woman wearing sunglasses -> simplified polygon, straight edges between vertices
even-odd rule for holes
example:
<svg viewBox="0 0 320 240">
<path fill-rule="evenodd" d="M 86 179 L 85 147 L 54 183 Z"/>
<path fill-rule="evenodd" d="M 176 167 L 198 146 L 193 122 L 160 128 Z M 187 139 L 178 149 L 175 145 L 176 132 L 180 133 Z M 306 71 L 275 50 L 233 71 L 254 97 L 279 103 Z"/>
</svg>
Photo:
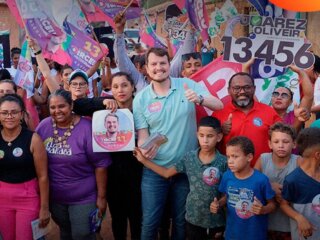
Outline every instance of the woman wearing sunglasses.
<svg viewBox="0 0 320 240">
<path fill-rule="evenodd" d="M 285 87 L 280 87 L 276 88 L 272 94 L 271 102 L 272 106 L 278 114 L 283 120 L 283 122 L 292 126 L 298 131 L 300 130 L 304 122 L 310 118 L 310 114 L 313 98 L 313 88 L 310 80 L 307 74 L 304 70 L 297 67 L 293 65 L 290 65 L 289 68 L 298 74 L 299 81 L 301 85 L 302 90 L 300 104 L 294 103 L 294 111 L 288 111 L 289 106 L 293 103 L 293 92 L 289 88 Z"/>
</svg>

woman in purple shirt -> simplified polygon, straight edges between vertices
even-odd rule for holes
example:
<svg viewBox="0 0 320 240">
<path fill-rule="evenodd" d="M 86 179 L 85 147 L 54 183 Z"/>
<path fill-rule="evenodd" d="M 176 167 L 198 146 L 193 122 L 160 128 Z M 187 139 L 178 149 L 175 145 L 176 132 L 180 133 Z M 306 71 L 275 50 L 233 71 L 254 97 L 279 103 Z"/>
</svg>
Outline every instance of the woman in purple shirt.
<svg viewBox="0 0 320 240">
<path fill-rule="evenodd" d="M 49 96 L 49 108 L 51 117 L 44 119 L 39 125 L 37 129 L 38 134 L 42 137 L 48 154 L 49 173 L 50 185 L 50 208 L 53 218 L 60 227 L 61 236 L 61 240 L 69 239 L 80 240 L 84 240 L 95 239 L 95 234 L 90 232 L 89 223 L 89 215 L 95 208 L 99 208 L 99 215 L 101 216 L 105 213 L 106 207 L 106 184 L 107 173 L 106 168 L 111 162 L 108 153 L 93 153 L 92 146 L 92 137 L 91 120 L 75 115 L 72 111 L 73 104 L 70 93 L 64 90 L 58 90 Z"/>
</svg>

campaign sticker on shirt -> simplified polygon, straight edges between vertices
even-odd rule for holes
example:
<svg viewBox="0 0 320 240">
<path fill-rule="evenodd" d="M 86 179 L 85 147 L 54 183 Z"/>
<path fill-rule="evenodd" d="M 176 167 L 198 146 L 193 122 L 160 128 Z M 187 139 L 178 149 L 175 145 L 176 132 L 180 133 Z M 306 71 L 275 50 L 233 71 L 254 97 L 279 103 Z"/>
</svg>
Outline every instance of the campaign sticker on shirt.
<svg viewBox="0 0 320 240">
<path fill-rule="evenodd" d="M 148 107 L 149 112 L 152 113 L 159 112 L 162 108 L 162 103 L 160 102 L 153 102 L 155 103 L 151 103 Z"/>
<path fill-rule="evenodd" d="M 254 215 L 253 214 L 251 211 L 251 207 L 252 203 L 248 200 L 241 200 L 237 202 L 235 208 L 236 213 L 239 217 L 243 219 L 247 219 Z"/>
<path fill-rule="evenodd" d="M 0 159 L 2 159 L 3 158 L 5 154 L 4 151 L 0 150 Z"/>
<path fill-rule="evenodd" d="M 253 123 L 254 125 L 259 127 L 262 126 L 263 123 L 261 118 L 259 118 L 257 117 L 253 119 Z"/>
<path fill-rule="evenodd" d="M 206 169 L 205 169 L 203 173 L 203 180 L 207 185 L 212 186 L 218 183 L 220 178 L 220 174 L 219 169 L 218 169 L 214 167 L 210 167 Z"/>
<path fill-rule="evenodd" d="M 20 148 L 18 147 L 14 149 L 12 153 L 15 157 L 19 157 L 22 156 L 23 152 L 24 151 Z"/>
<path fill-rule="evenodd" d="M 319 216 L 320 214 L 320 194 L 318 194 L 313 198 L 312 203 L 312 208 Z"/>
</svg>

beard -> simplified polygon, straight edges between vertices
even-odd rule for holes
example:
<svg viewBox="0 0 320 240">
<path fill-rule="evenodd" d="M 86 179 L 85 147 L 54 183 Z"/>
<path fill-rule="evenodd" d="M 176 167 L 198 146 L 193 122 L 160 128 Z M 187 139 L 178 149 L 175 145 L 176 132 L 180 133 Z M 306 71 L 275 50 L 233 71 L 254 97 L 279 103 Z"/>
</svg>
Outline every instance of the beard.
<svg viewBox="0 0 320 240">
<path fill-rule="evenodd" d="M 235 105 L 239 107 L 240 108 L 245 108 L 249 106 L 252 102 L 252 99 L 249 98 L 245 99 L 237 100 L 233 101 Z"/>
</svg>

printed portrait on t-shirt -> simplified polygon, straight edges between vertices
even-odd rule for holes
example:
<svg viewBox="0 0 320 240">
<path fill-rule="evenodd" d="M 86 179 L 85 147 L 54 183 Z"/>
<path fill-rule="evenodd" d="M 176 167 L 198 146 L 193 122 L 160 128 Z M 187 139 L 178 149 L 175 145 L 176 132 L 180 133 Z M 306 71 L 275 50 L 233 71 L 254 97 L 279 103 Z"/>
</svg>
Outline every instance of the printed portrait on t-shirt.
<svg viewBox="0 0 320 240">
<path fill-rule="evenodd" d="M 250 189 L 245 188 L 241 188 L 229 186 L 228 189 L 228 196 L 229 194 L 228 202 L 230 206 L 235 208 L 235 211 L 238 217 L 245 219 L 249 218 L 254 215 L 251 211 L 251 207 L 253 202 L 254 196 L 254 192 Z"/>
<path fill-rule="evenodd" d="M 127 109 L 120 109 L 115 112 L 111 112 L 110 110 L 103 110 L 95 112 L 93 116 L 92 126 L 93 130 L 93 148 L 94 152 L 103 152 L 126 151 L 132 151 L 134 147 L 134 130 L 132 113 Z"/>
<path fill-rule="evenodd" d="M 241 200 L 237 202 L 235 209 L 236 209 L 236 213 L 240 218 L 245 219 L 249 218 L 253 215 L 251 211 L 251 204 L 252 206 L 251 202 L 245 200 Z"/>
<path fill-rule="evenodd" d="M 220 178 L 220 174 L 219 169 L 218 169 L 214 167 L 208 167 L 208 168 L 204 170 L 203 175 L 203 180 L 206 184 L 210 186 L 214 185 L 218 183 Z"/>
<path fill-rule="evenodd" d="M 313 199 L 312 204 L 312 208 L 319 216 L 320 214 L 320 194 L 316 195 Z"/>
</svg>

